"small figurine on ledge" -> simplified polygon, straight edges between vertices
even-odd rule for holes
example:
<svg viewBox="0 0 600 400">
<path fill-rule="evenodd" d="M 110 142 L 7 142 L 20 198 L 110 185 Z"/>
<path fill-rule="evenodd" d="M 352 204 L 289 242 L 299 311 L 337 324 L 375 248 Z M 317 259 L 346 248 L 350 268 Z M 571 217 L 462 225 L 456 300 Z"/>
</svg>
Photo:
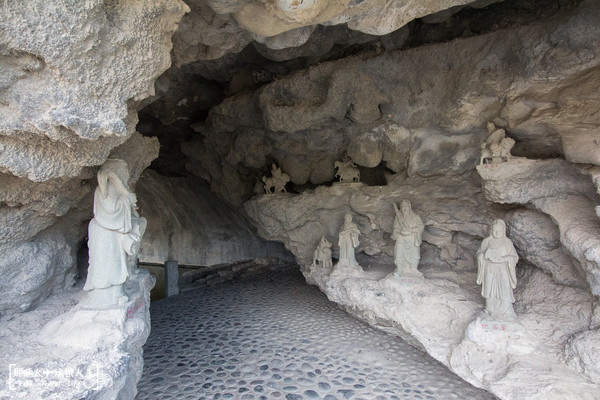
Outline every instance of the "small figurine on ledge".
<svg viewBox="0 0 600 400">
<path fill-rule="evenodd" d="M 510 161 L 511 156 L 510 152 L 515 143 L 514 139 L 507 137 L 504 129 L 497 129 L 495 125 L 491 122 L 487 124 L 488 136 L 485 142 L 481 144 L 481 152 L 480 165 L 487 163 L 498 163 L 506 161 L 506 162 Z"/>
<path fill-rule="evenodd" d="M 513 308 L 514 299 L 513 292 L 517 285 L 516 268 L 518 256 L 511 240 L 506 237 L 506 226 L 504 220 L 498 219 L 493 222 L 490 235 L 484 239 L 476 255 L 478 268 L 477 283 L 482 285 L 482 295 L 486 300 L 485 311 L 497 320 L 512 319 L 516 317 Z"/>
<path fill-rule="evenodd" d="M 337 161 L 333 164 L 336 170 L 335 177 L 339 178 L 339 182 L 342 183 L 360 182 L 360 172 L 358 168 L 354 162 L 346 155 L 345 155 L 341 161 Z"/>
<path fill-rule="evenodd" d="M 276 193 L 287 192 L 285 186 L 290 180 L 289 175 L 283 173 L 281 169 L 273 162 L 271 173 L 272 176 L 270 177 L 263 176 L 262 180 L 264 183 L 264 187 L 265 193 L 269 194 Z"/>
<path fill-rule="evenodd" d="M 332 244 L 323 236 L 314 252 L 313 259 L 313 266 L 318 264 L 324 269 L 332 269 L 332 249 L 331 251 Z"/>
</svg>

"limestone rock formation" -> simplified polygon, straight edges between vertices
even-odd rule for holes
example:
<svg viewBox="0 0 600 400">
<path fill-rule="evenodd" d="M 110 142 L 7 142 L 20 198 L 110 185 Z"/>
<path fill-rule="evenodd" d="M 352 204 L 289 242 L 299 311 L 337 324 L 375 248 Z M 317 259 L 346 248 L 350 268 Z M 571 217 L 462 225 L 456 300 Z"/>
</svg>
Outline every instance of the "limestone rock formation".
<svg viewBox="0 0 600 400">
<path fill-rule="evenodd" d="M 239 213 L 210 193 L 208 185 L 197 178 L 167 178 L 147 169 L 138 183 L 136 190 L 143 215 L 147 218 L 148 224 L 139 256 L 141 261 L 163 263 L 167 260 L 178 260 L 180 264 L 203 266 L 238 262 L 242 260 L 267 257 L 289 259 L 289 255 L 280 243 L 269 243 L 258 237 L 254 230 Z"/>
<path fill-rule="evenodd" d="M 600 223 L 595 212 L 595 207 L 600 201 L 593 184 L 589 178 L 573 165 L 562 160 L 526 160 L 521 159 L 496 165 L 499 168 L 485 168 L 485 165 L 477 168 L 484 181 L 483 185 L 487 198 L 498 203 L 506 203 L 527 204 L 550 216 L 557 225 L 560 232 L 560 241 L 585 272 L 586 279 L 593 293 L 600 294 Z"/>
<path fill-rule="evenodd" d="M 312 260 L 313 251 L 323 235 L 334 244 L 346 212 L 351 211 L 361 231 L 360 245 L 355 251 L 373 258 L 373 262 L 393 264 L 394 244 L 391 236 L 394 211 L 391 203 L 406 198 L 414 205 L 414 211 L 421 215 L 426 228 L 422 240 L 432 246 L 427 250 L 422 251 L 421 265 L 437 265 L 441 263 L 452 269 L 474 269 L 473 257 L 469 248 L 476 243 L 475 237 L 483 237 L 487 232 L 487 227 L 492 220 L 502 215 L 502 211 L 484 198 L 480 188 L 469 181 L 468 175 L 424 178 L 413 178 L 403 179 L 399 175 L 386 186 L 374 186 L 350 187 L 339 184 L 307 191 L 299 195 L 284 194 L 256 197 L 244 204 L 244 208 L 262 237 L 283 242 L 287 249 L 291 251 L 301 265 L 309 265 Z M 457 235 L 467 239 L 472 244 L 458 243 L 454 239 Z M 333 247 L 334 258 L 338 256 L 338 248 Z"/>
<path fill-rule="evenodd" d="M 410 279 L 398 280 L 382 279 L 388 272 L 377 266 L 365 271 L 360 277 L 350 276 L 333 279 L 327 271 L 314 268 L 304 271 L 308 281 L 317 285 L 332 300 L 354 315 L 423 349 L 464 379 L 505 399 L 595 399 L 599 383 L 596 376 L 599 358 L 582 348 L 583 343 L 590 344 L 599 339 L 597 328 L 589 325 L 597 299 L 587 291 L 557 284 L 546 274 L 535 268 L 525 267 L 515 296 L 517 300 L 515 307 L 519 323 L 503 323 L 481 324 L 484 305 L 473 272 L 448 272 L 435 267 L 425 270 L 425 279 Z M 563 355 L 566 349 L 571 358 L 567 362 Z"/>
<path fill-rule="evenodd" d="M 393 171 L 428 176 L 440 173 L 461 173 L 471 168 L 473 160 L 478 160 L 481 141 L 485 140 L 485 126 L 491 120 L 517 142 L 512 154 L 540 158 L 564 156 L 570 161 L 595 162 L 593 157 L 575 154 L 577 146 L 566 148 L 571 141 L 596 137 L 595 124 L 591 122 L 596 97 L 591 88 L 598 87 L 600 80 L 594 79 L 600 47 L 585 39 L 586 35 L 600 33 L 600 26 L 592 16 L 598 16 L 593 2 L 583 2 L 578 9 L 540 22 L 454 41 L 364 57 L 358 56 L 321 64 L 281 78 L 257 89 L 230 96 L 211 109 L 207 123 L 195 125 L 200 134 L 187 149 L 189 171 L 210 181 L 214 191 L 237 206 L 250 197 L 261 169 L 274 161 L 286 169 L 295 185 L 324 183 L 331 170 L 321 166 L 349 152 L 353 154 L 359 166 L 372 168 L 381 157 L 382 165 Z M 251 152 L 251 159 L 237 152 L 239 137 L 245 137 L 241 143 L 252 142 L 257 150 Z M 584 83 L 590 92 L 587 100 L 576 107 L 576 88 Z M 556 107 L 549 102 L 549 92 L 555 93 Z M 564 107 L 568 108 L 568 114 L 554 115 Z"/>
<path fill-rule="evenodd" d="M 2 188 L 0 207 L 0 249 L 5 256 L 0 261 L 0 270 L 6 278 L 1 314 L 26 310 L 57 288 L 72 283 L 75 247 L 80 239 L 79 224 L 86 219 L 91 207 L 83 212 L 74 209 L 79 203 L 83 209 L 92 204 L 84 199 L 92 188 L 89 182 L 95 173 L 94 167 L 102 164 L 114 148 L 127 142 L 135 131 L 136 112 L 141 100 L 154 92 L 154 79 L 170 65 L 171 36 L 180 18 L 188 9 L 182 1 L 105 2 L 97 0 L 80 2 L 63 0 L 56 2 L 32 2 L 25 5 L 15 1 L 4 2 L 0 15 L 0 63 L 5 74 L 0 86 L 0 184 Z M 144 169 L 155 156 L 156 143 L 145 143 L 140 139 L 134 139 L 136 150 L 124 159 Z M 55 228 L 51 227 L 60 219 L 70 220 Z"/>
</svg>

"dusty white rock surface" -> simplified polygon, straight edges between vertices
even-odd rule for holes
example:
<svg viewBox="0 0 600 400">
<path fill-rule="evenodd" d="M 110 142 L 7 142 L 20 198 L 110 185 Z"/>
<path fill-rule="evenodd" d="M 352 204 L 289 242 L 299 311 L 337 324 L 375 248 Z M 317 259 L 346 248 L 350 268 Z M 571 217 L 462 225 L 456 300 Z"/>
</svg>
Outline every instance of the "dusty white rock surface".
<svg viewBox="0 0 600 400">
<path fill-rule="evenodd" d="M 56 289 L 72 284 L 75 266 L 74 255 L 80 237 L 79 226 L 91 214 L 91 203 L 88 198 L 94 185 L 90 183 L 98 166 L 120 145 L 125 146 L 127 155 L 120 157 L 134 164 L 132 184 L 157 153 L 158 142 L 134 136 L 139 102 L 154 93 L 154 80 L 170 66 L 171 36 L 188 7 L 181 1 L 104 2 L 97 0 L 74 1 L 62 0 L 54 2 L 4 2 L 0 15 L 0 64 L 3 74 L 0 85 L 0 251 L 5 257 L 0 258 L 0 271 L 4 277 L 0 315 L 9 314 L 29 309 Z"/>
<path fill-rule="evenodd" d="M 506 203 L 527 204 L 550 216 L 559 229 L 561 244 L 580 265 L 585 272 L 585 277 L 594 295 L 600 294 L 600 223 L 594 208 L 600 203 L 600 199 L 590 178 L 573 165 L 563 160 L 530 160 L 519 158 L 507 163 L 502 163 L 491 166 L 478 166 L 477 170 L 483 179 L 483 187 L 487 198 L 498 203 Z"/>
<path fill-rule="evenodd" d="M 487 234 L 487 224 L 504 213 L 484 198 L 480 187 L 471 181 L 468 174 L 463 176 L 453 176 L 422 178 L 413 177 L 404 179 L 402 175 L 395 175 L 386 186 L 353 186 L 334 183 L 331 187 L 321 186 L 298 195 L 282 194 L 255 197 L 244 204 L 244 208 L 261 236 L 268 239 L 281 241 L 294 254 L 301 265 L 311 264 L 313 252 L 323 235 L 332 243 L 337 243 L 337 235 L 346 212 L 351 212 L 361 231 L 360 244 L 355 251 L 382 262 L 393 261 L 394 243 L 391 237 L 394 213 L 392 203 L 407 198 L 413 205 L 413 210 L 422 217 L 425 227 L 423 239 L 429 246 L 422 249 L 422 264 L 443 264 L 459 269 L 473 269 L 473 255 L 478 245 L 477 240 Z M 333 246 L 334 259 L 338 254 L 338 247 Z"/>
<path fill-rule="evenodd" d="M 371 167 L 381 159 L 381 164 L 394 172 L 408 170 L 409 174 L 430 176 L 440 173 L 458 173 L 470 170 L 479 156 L 479 147 L 488 122 L 493 121 L 517 141 L 512 154 L 539 158 L 560 157 L 582 163 L 599 163 L 589 149 L 595 148 L 596 128 L 600 123 L 595 116 L 600 80 L 597 76 L 600 47 L 585 38 L 600 35 L 600 28 L 597 2 L 590 0 L 581 3 L 578 8 L 535 23 L 448 42 L 321 63 L 227 98 L 211 109 L 207 122 L 193 126 L 200 134 L 187 147 L 188 171 L 209 181 L 213 190 L 232 204 L 239 205 L 251 195 L 264 167 L 276 160 L 297 185 L 324 183 L 332 167 L 327 165 L 351 151 L 359 166 Z"/>
<path fill-rule="evenodd" d="M 86 293 L 82 291 L 83 282 L 73 288 L 57 293 L 33 311 L 17 315 L 4 321 L 0 328 L 0 361 L 4 366 L 13 365 L 1 371 L 0 395 L 4 398 L 40 398 L 61 400 L 86 398 L 103 399 L 134 399 L 137 392 L 136 386 L 143 369 L 143 346 L 150 332 L 150 290 L 154 285 L 154 278 L 145 271 L 141 271 L 128 281 L 124 290 L 129 299 L 117 306 L 100 309 L 94 309 L 86 306 Z"/>
<path fill-rule="evenodd" d="M 572 342 L 578 338 L 581 342 L 598 340 L 598 331 L 590 325 L 593 307 L 597 307 L 598 300 L 586 291 L 556 284 L 550 277 L 536 268 L 523 267 L 516 293 L 515 310 L 518 316 L 517 322 L 488 321 L 489 317 L 483 316 L 484 301 L 475 282 L 475 274 L 470 272 L 453 272 L 432 268 L 424 269 L 425 278 L 385 279 L 392 267 L 379 265 L 366 269 L 360 277 L 355 276 L 330 278 L 329 271 L 307 266 L 303 271 L 308 281 L 319 286 L 331 300 L 339 304 L 355 315 L 380 328 L 405 338 L 415 345 L 423 348 L 430 354 L 464 379 L 495 394 L 502 399 L 597 399 L 599 386 L 596 376 L 598 361 L 580 350 L 566 363 L 564 352 L 575 348 Z"/>
</svg>

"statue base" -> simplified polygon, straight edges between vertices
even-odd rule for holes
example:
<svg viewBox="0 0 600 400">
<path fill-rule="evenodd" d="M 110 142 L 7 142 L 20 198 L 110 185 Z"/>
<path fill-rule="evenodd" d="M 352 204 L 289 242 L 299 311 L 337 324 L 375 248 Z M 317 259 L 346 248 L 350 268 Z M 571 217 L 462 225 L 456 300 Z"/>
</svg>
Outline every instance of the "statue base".
<svg viewBox="0 0 600 400">
<path fill-rule="evenodd" d="M 127 335 L 127 322 L 138 314 L 139 309 L 148 309 L 150 303 L 146 299 L 150 290 L 154 286 L 155 280 L 149 273 L 138 273 L 124 285 L 117 285 L 103 289 L 96 289 L 85 294 L 84 298 L 72 309 L 47 323 L 39 333 L 39 340 L 42 344 L 54 346 L 62 346 L 80 350 L 91 350 L 121 343 Z M 116 295 L 118 301 L 110 303 L 101 303 L 105 300 L 114 300 Z"/>
<path fill-rule="evenodd" d="M 333 266 L 333 270 L 329 277 L 330 280 L 339 280 L 351 277 L 356 277 L 356 278 L 364 276 L 364 271 L 358 263 L 354 264 L 342 263 L 342 264 L 338 263 Z"/>
</svg>

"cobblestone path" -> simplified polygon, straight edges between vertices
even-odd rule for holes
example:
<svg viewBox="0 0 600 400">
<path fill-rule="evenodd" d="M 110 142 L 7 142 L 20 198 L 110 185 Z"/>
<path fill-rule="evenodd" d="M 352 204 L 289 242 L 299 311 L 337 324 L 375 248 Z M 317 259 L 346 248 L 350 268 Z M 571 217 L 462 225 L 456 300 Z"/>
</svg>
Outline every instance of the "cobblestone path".
<svg viewBox="0 0 600 400">
<path fill-rule="evenodd" d="M 298 270 L 286 270 L 203 288 L 153 303 L 151 307 L 152 331 L 144 350 L 145 365 L 137 399 L 161 400 L 214 399 L 285 399 L 289 400 L 312 399 L 344 399 L 487 400 L 495 397 L 464 382 L 430 357 L 399 339 L 376 330 L 353 318 L 329 301 L 317 288 L 307 285 Z"/>
</svg>

